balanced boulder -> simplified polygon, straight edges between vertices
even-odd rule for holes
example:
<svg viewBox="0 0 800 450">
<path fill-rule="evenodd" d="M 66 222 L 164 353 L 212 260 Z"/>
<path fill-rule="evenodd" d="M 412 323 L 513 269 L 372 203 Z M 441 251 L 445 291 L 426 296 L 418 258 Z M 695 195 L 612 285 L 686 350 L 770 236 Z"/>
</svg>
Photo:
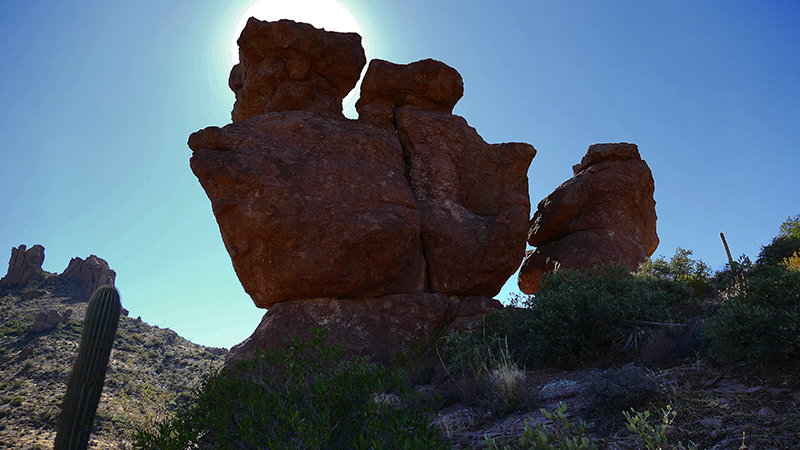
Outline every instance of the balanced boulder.
<svg viewBox="0 0 800 450">
<path fill-rule="evenodd" d="M 584 269 L 607 263 L 620 263 L 633 270 L 653 254 L 659 243 L 656 231 L 656 215 L 654 195 L 654 180 L 647 164 L 641 158 L 636 144 L 593 144 L 579 164 L 573 166 L 574 176 L 541 201 L 530 223 L 528 243 L 537 248 L 527 252 L 519 273 L 518 284 L 523 292 L 531 294 L 537 291 L 543 274 L 560 269 Z"/>
<path fill-rule="evenodd" d="M 271 23 L 250 19 L 239 40 L 241 62 L 231 71 L 230 84 L 237 97 L 229 126 L 207 128 L 190 135 L 191 167 L 209 197 L 224 242 L 242 285 L 258 307 L 270 309 L 251 339 L 232 350 L 232 360 L 248 355 L 249 350 L 325 322 L 335 337 L 356 352 L 383 358 L 435 331 L 461 327 L 500 302 L 491 299 L 523 261 L 530 208 L 526 171 L 536 151 L 529 143 L 487 144 L 463 118 L 451 113 L 463 93 L 463 80 L 454 68 L 430 59 L 403 65 L 376 60 L 368 66 L 357 105 L 359 120 L 344 118 L 340 101 L 355 84 L 365 63 L 358 35 L 329 32 L 286 20 Z"/>
</svg>

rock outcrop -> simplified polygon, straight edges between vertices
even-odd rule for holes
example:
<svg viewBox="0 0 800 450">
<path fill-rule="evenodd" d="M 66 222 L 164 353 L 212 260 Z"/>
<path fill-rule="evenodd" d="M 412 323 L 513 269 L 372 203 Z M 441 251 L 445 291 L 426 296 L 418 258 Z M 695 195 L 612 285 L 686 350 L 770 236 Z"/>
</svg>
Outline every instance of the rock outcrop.
<svg viewBox="0 0 800 450">
<path fill-rule="evenodd" d="M 461 326 L 468 321 L 448 321 L 454 304 L 470 303 L 470 318 L 499 302 L 489 300 L 516 270 L 524 255 L 530 209 L 526 172 L 536 150 L 527 143 L 487 144 L 463 118 L 450 114 L 463 93 L 463 81 L 456 70 L 439 61 L 425 60 L 401 66 L 377 59 L 369 64 L 358 103 L 359 121 L 343 117 L 340 101 L 355 84 L 365 63 L 358 35 L 327 32 L 289 21 L 271 23 L 250 19 L 238 42 L 242 62 L 231 71 L 230 85 L 237 97 L 232 116 L 234 123 L 221 128 L 210 127 L 190 135 L 191 167 L 209 197 L 226 247 L 240 281 L 257 306 L 271 309 L 250 341 L 262 345 L 289 330 L 303 330 L 311 323 L 288 311 L 313 308 L 318 319 L 333 310 L 373 331 L 366 323 L 382 323 L 393 310 L 408 312 L 395 328 L 417 331 L 385 343 L 388 347 L 405 345 L 412 334 L 418 339 L 441 326 Z M 334 331 L 353 349 L 361 347 L 352 325 Z M 380 344 L 363 345 L 375 356 Z M 431 305 L 434 297 L 439 306 L 411 307 L 418 304 Z M 368 342 L 385 342 L 374 336 Z M 389 309 L 376 305 L 395 304 Z"/>
<path fill-rule="evenodd" d="M 94 255 L 90 255 L 88 258 L 84 259 L 77 257 L 71 259 L 66 269 L 60 276 L 71 281 L 77 285 L 80 296 L 88 300 L 96 289 L 104 285 L 109 285 L 114 286 L 116 275 L 115 271 L 111 270 L 108 264 L 105 260 Z"/>
<path fill-rule="evenodd" d="M 574 176 L 540 202 L 530 224 L 528 243 L 537 248 L 527 252 L 519 273 L 518 285 L 528 295 L 537 291 L 543 274 L 557 269 L 582 269 L 605 263 L 621 263 L 633 271 L 656 250 L 659 242 L 656 231 L 656 216 L 654 195 L 654 182 L 650 169 L 642 159 L 635 144 L 593 144 L 579 164 L 573 166 Z"/>
<path fill-rule="evenodd" d="M 27 331 L 33 333 L 37 333 L 55 328 L 59 324 L 68 322 L 73 313 L 72 309 L 67 309 L 63 314 L 59 314 L 56 310 L 50 310 L 47 312 L 40 312 L 37 316 L 34 323 L 27 328 Z"/>
<path fill-rule="evenodd" d="M 43 246 L 36 244 L 28 250 L 24 244 L 16 248 L 12 248 L 12 252 L 7 273 L 0 281 L 0 286 L 22 285 L 26 284 L 30 281 L 41 277 L 44 273 L 42 266 L 45 256 Z"/>
</svg>

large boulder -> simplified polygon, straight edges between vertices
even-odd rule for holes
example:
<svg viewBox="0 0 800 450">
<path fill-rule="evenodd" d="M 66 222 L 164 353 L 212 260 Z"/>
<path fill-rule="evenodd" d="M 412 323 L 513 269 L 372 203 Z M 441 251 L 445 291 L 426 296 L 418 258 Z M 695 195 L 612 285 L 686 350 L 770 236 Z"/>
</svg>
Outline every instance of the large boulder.
<svg viewBox="0 0 800 450">
<path fill-rule="evenodd" d="M 67 267 L 60 276 L 71 281 L 77 286 L 79 295 L 85 299 L 90 299 L 95 290 L 101 286 L 106 285 L 114 286 L 116 275 L 115 271 L 111 269 L 105 260 L 94 255 L 90 255 L 88 258 L 84 259 L 77 257 L 71 259 Z"/>
<path fill-rule="evenodd" d="M 381 105 L 394 109 L 409 105 L 451 113 L 455 105 L 463 95 L 464 88 L 461 76 L 455 69 L 439 61 L 427 59 L 407 64 L 397 64 L 378 59 L 371 61 L 368 68 L 361 86 L 360 98 L 357 102 L 356 107 L 359 111 L 367 105 Z"/>
<path fill-rule="evenodd" d="M 0 281 L 0 286 L 24 285 L 31 281 L 42 277 L 44 273 L 42 266 L 45 256 L 43 246 L 38 244 L 28 249 L 25 244 L 12 249 L 11 256 L 7 273 Z"/>
<path fill-rule="evenodd" d="M 267 308 L 278 302 L 299 299 L 329 297 L 340 298 L 371 297 L 410 292 L 423 292 L 426 288 L 426 267 L 421 245 L 419 212 L 406 178 L 402 150 L 395 135 L 366 123 L 304 110 L 266 114 L 220 128 L 212 127 L 193 134 L 188 142 L 193 151 L 191 166 L 209 197 L 225 244 L 239 279 L 258 307 Z"/>
<path fill-rule="evenodd" d="M 326 32 L 311 25 L 287 20 L 268 22 L 250 18 L 238 39 L 240 63 L 234 66 L 229 77 L 229 85 L 237 97 L 232 114 L 233 122 L 269 112 L 307 109 L 341 114 L 342 98 L 355 87 L 366 61 L 359 34 Z"/>
<path fill-rule="evenodd" d="M 606 263 L 620 263 L 633 270 L 653 254 L 659 243 L 656 231 L 656 216 L 654 195 L 654 181 L 650 169 L 642 159 L 635 144 L 592 144 L 580 163 L 573 167 L 574 176 L 541 201 L 530 223 L 528 243 L 537 248 L 527 252 L 519 273 L 518 284 L 523 292 L 531 294 L 537 291 L 543 274 L 558 269 L 584 269 Z"/>
<path fill-rule="evenodd" d="M 411 344 L 425 338 L 455 329 L 468 329 L 474 320 L 486 313 L 489 309 L 501 307 L 500 301 L 479 297 L 455 297 L 442 294 L 400 294 L 375 298 L 343 299 L 307 299 L 277 303 L 264 315 L 261 322 L 251 337 L 231 349 L 226 360 L 226 364 L 251 357 L 256 349 L 281 345 L 291 336 L 298 338 L 312 338 L 314 328 L 327 328 L 331 340 L 343 343 L 352 355 L 369 357 L 381 363 L 388 363 L 399 353 L 406 351 Z"/>
</svg>

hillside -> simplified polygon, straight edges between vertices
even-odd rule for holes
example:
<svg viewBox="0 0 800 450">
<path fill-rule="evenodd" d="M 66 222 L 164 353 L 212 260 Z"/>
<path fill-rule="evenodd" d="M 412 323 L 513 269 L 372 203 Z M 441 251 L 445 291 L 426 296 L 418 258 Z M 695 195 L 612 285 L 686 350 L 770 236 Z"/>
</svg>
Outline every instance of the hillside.
<svg viewBox="0 0 800 450">
<path fill-rule="evenodd" d="M 0 449 L 26 449 L 51 448 L 55 434 L 61 402 L 80 339 L 81 325 L 88 302 L 77 291 L 72 283 L 60 276 L 45 272 L 41 278 L 20 286 L 4 286 L 0 292 Z M 120 322 L 89 449 L 129 449 L 130 434 L 135 427 L 148 424 L 179 408 L 204 375 L 211 373 L 222 365 L 226 349 L 206 347 L 189 342 L 171 330 L 149 325 L 140 319 L 122 316 Z M 67 321 L 53 325 L 58 319 Z"/>
</svg>

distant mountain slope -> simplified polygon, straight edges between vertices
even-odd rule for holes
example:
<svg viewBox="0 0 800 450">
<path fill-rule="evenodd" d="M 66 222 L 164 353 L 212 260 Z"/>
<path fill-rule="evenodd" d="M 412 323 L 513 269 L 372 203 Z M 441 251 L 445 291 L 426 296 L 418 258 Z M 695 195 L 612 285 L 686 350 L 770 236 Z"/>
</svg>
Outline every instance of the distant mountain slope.
<svg viewBox="0 0 800 450">
<path fill-rule="evenodd" d="M 76 354 L 87 303 L 64 277 L 45 272 L 43 276 L 24 285 L 4 286 L 0 289 L 0 449 L 23 449 L 52 448 L 61 404 L 70 370 Z M 128 449 L 132 429 L 150 423 L 179 408 L 203 377 L 221 367 L 227 350 L 202 346 L 190 342 L 168 329 L 163 329 L 126 316 L 121 318 L 89 449 Z"/>
</svg>

